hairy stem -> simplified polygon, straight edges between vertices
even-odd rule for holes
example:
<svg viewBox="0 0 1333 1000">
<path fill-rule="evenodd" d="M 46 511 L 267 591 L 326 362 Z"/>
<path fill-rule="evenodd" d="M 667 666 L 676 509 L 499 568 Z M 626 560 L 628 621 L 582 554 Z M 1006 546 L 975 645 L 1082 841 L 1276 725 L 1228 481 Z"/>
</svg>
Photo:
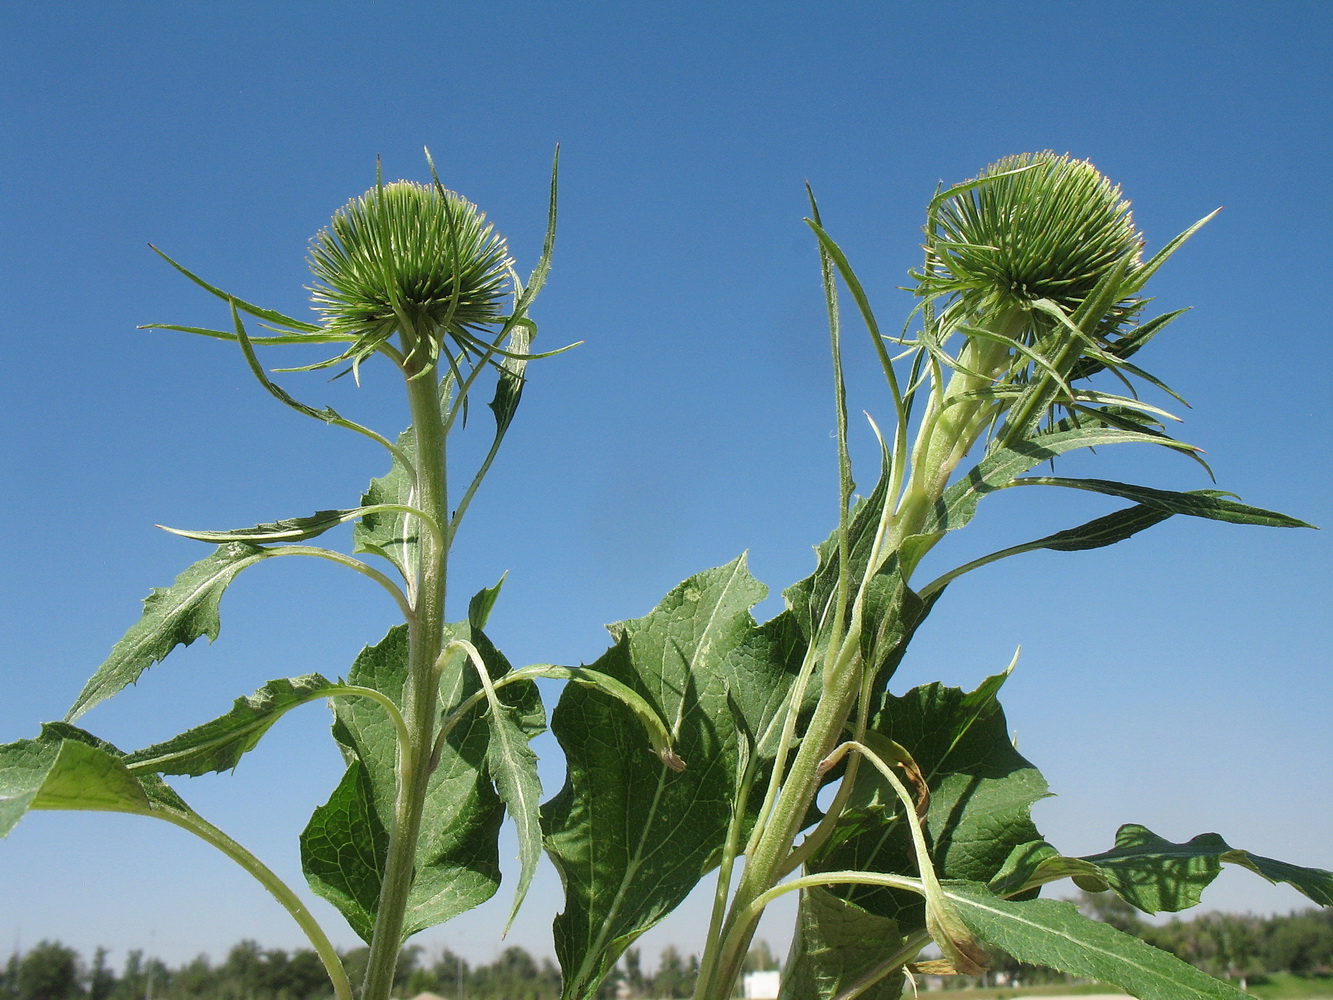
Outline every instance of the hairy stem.
<svg viewBox="0 0 1333 1000">
<path fill-rule="evenodd" d="M 403 695 L 403 713 L 409 737 L 398 752 L 398 787 L 362 999 L 388 1000 L 403 936 L 406 909 L 414 875 L 416 852 L 429 777 L 435 721 L 438 715 L 438 684 L 434 667 L 444 646 L 446 583 L 448 548 L 427 532 L 421 539 L 420 577 L 414 616 L 410 622 L 409 672 Z M 416 446 L 418 507 L 438 525 L 448 524 L 445 429 L 435 372 L 408 372 L 406 382 Z"/>
</svg>

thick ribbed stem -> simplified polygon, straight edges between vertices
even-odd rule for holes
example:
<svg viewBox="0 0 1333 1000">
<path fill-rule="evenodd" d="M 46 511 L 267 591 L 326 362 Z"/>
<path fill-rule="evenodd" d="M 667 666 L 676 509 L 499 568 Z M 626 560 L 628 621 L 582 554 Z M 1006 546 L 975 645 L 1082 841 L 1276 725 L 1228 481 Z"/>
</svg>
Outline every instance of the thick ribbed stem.
<svg viewBox="0 0 1333 1000">
<path fill-rule="evenodd" d="M 435 724 L 439 714 L 436 664 L 444 645 L 446 583 L 448 548 L 425 530 L 420 535 L 419 578 L 414 619 L 410 624 L 409 671 L 401 705 L 409 733 L 407 744 L 399 747 L 397 795 L 362 1000 L 386 1000 L 390 996 L 415 867 L 415 857 L 429 777 Z M 441 405 L 433 371 L 407 381 L 416 448 L 417 490 L 416 505 L 439 526 L 448 524 L 445 435 Z"/>
</svg>

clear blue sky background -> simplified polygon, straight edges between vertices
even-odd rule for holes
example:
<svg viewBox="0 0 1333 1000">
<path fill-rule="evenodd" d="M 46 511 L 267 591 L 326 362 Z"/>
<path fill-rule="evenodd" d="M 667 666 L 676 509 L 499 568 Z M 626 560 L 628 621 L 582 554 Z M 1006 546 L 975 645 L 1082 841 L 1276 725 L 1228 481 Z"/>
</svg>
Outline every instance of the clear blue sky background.
<svg viewBox="0 0 1333 1000">
<path fill-rule="evenodd" d="M 0 543 L 0 742 L 34 735 L 38 721 L 59 718 L 153 588 L 205 552 L 152 526 L 230 527 L 353 504 L 384 462 L 374 446 L 290 413 L 260 392 L 229 345 L 134 329 L 147 321 L 224 324 L 223 308 L 148 252 L 150 240 L 229 291 L 294 314 L 306 308 L 305 243 L 337 207 L 372 184 L 377 153 L 388 177 L 426 178 L 421 146 L 431 147 L 446 182 L 488 211 L 527 272 L 540 248 L 552 147 L 562 142 L 561 222 L 554 273 L 535 313 L 546 347 L 583 339 L 579 350 L 533 367 L 519 421 L 467 527 L 453 592 L 462 596 L 511 571 L 491 631 L 514 662 L 592 660 L 606 645 L 601 623 L 643 614 L 680 578 L 749 550 L 753 571 L 776 591 L 810 571 L 810 548 L 835 523 L 836 486 L 825 328 L 802 184 L 807 177 L 890 329 L 906 317 L 905 272 L 917 263 L 924 207 L 938 181 L 959 182 L 1003 154 L 1048 148 L 1088 157 L 1126 189 L 1152 250 L 1219 204 L 1227 207 L 1156 279 L 1160 307 L 1196 306 L 1152 350 L 1150 365 L 1194 403 L 1181 436 L 1207 448 L 1222 488 L 1330 527 L 1329 478 L 1330 88 L 1333 6 L 1326 3 L 1011 3 L 235 3 L 7 3 L 1 14 L 0 258 L 7 368 L 0 453 L 8 526 Z M 1037 807 L 1042 831 L 1069 854 L 1106 849 L 1119 822 L 1138 821 L 1175 840 L 1215 829 L 1237 846 L 1300 863 L 1331 867 L 1330 535 L 1175 520 L 1112 551 L 1027 556 L 956 583 L 917 642 L 897 684 L 938 678 L 969 687 L 1025 649 L 1005 697 L 1011 728 L 1060 796 Z M 145 948 L 174 964 L 252 936 L 270 947 L 302 944 L 283 912 L 244 876 L 172 827 L 99 814 L 32 814 L 0 847 L 0 949 L 56 937 L 83 950 Z M 332 567 L 282 560 L 246 574 L 224 599 L 222 639 L 180 652 L 84 721 L 119 746 L 140 746 L 214 715 L 273 676 L 339 672 L 393 620 L 382 594 Z M 321 708 L 288 718 L 233 776 L 194 780 L 184 792 L 195 806 L 301 885 L 295 836 L 340 772 Z M 1079 522 L 1109 508 L 1093 497 L 1041 498 L 1028 491 L 992 502 L 951 552 L 958 559 Z M 291 377 L 292 391 L 394 434 L 406 421 L 389 372 L 369 369 L 361 386 Z M 1113 450 L 1065 468 L 1181 489 L 1210 485 L 1192 462 Z M 418 940 L 487 961 L 498 949 L 509 888 L 492 904 Z M 1204 903 L 1225 910 L 1286 911 L 1305 900 L 1241 872 L 1222 877 Z M 546 955 L 560 887 L 547 867 L 509 940 Z M 887 419 L 884 394 L 863 339 L 854 348 L 853 406 Z M 695 906 L 645 940 L 697 950 L 702 922 Z M 559 753 L 543 742 L 548 793 L 561 782 Z M 331 908 L 316 903 L 342 945 L 355 942 Z"/>
</svg>

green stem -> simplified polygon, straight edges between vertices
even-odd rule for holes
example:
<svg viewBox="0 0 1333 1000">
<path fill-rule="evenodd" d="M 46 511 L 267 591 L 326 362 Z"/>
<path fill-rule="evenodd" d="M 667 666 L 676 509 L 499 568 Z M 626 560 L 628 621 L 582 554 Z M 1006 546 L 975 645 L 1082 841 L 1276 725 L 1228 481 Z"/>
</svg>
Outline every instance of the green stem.
<svg viewBox="0 0 1333 1000">
<path fill-rule="evenodd" d="M 352 988 L 338 953 L 302 900 L 271 870 L 245 848 L 222 831 L 196 814 L 155 809 L 151 814 L 191 832 L 219 850 L 259 881 L 289 913 L 304 932 L 324 966 L 334 988 L 336 1000 L 353 1000 Z"/>
<path fill-rule="evenodd" d="M 822 776 L 819 765 L 833 748 L 846 723 L 860 686 L 855 683 L 826 685 L 774 805 L 770 817 L 747 860 L 732 903 L 721 941 L 709 943 L 718 952 L 709 982 L 700 981 L 697 998 L 730 996 L 765 903 L 757 902 L 776 885 L 787 871 L 787 861 L 795 838 L 818 791 Z M 831 666 L 833 671 L 853 681 L 860 675 L 860 631 L 853 624 Z"/>
<path fill-rule="evenodd" d="M 403 697 L 403 713 L 410 739 L 399 747 L 397 792 L 363 991 L 361 1000 L 388 1000 L 403 935 L 406 908 L 413 880 L 417 847 L 429 778 L 434 729 L 438 713 L 438 683 L 434 667 L 444 647 L 446 584 L 448 549 L 428 533 L 421 538 L 420 578 L 414 615 L 409 621 L 409 669 Z M 417 470 L 417 506 L 438 525 L 448 524 L 445 430 L 435 372 L 405 372 L 414 433 Z"/>
</svg>

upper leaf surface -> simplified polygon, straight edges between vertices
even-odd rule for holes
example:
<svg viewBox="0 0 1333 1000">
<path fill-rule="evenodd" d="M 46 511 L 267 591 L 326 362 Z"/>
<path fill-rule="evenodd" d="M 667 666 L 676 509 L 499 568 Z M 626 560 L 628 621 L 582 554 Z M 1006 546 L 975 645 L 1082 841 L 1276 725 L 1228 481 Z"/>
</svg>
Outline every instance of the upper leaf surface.
<svg viewBox="0 0 1333 1000">
<path fill-rule="evenodd" d="M 163 658 L 178 645 L 188 645 L 203 634 L 215 640 L 221 627 L 217 609 L 223 592 L 241 570 L 265 558 L 268 554 L 264 549 L 242 542 L 232 542 L 219 546 L 212 554 L 190 566 L 178 576 L 170 588 L 155 588 L 145 600 L 142 616 L 114 646 L 109 657 L 92 676 L 67 714 L 66 721 L 73 721 L 95 705 L 137 680 L 141 673 Z"/>
</svg>

